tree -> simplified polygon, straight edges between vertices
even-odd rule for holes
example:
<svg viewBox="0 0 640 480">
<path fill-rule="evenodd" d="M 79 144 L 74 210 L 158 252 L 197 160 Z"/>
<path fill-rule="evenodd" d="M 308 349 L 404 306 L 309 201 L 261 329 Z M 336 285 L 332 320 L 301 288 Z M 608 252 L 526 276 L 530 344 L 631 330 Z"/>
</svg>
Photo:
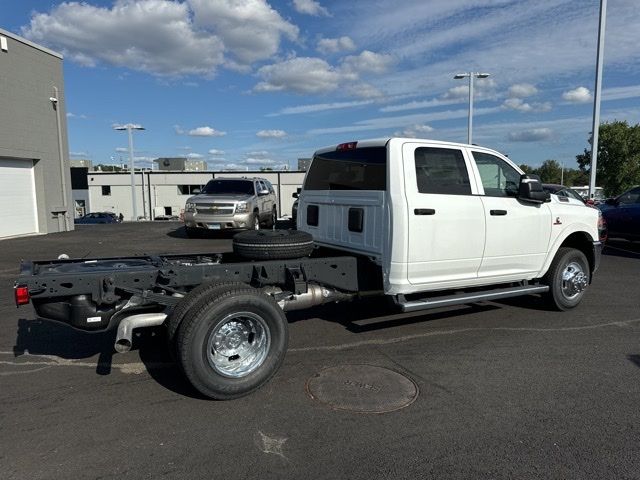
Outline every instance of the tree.
<svg viewBox="0 0 640 480">
<path fill-rule="evenodd" d="M 540 176 L 542 183 L 553 183 L 557 184 L 561 183 L 562 171 L 562 167 L 556 160 L 548 159 L 543 162 L 541 166 L 537 169 L 536 174 Z"/>
<path fill-rule="evenodd" d="M 526 174 L 536 174 L 536 169 L 530 166 L 525 164 L 522 164 L 518 167 Z"/>
<path fill-rule="evenodd" d="M 607 196 L 616 195 L 640 183 L 640 124 L 631 126 L 625 121 L 612 121 L 614 122 L 601 124 L 599 129 L 598 155 L 596 176 L 598 186 L 602 186 Z M 583 153 L 576 156 L 580 169 L 584 172 L 589 172 L 591 163 L 591 152 L 585 148 Z"/>
</svg>

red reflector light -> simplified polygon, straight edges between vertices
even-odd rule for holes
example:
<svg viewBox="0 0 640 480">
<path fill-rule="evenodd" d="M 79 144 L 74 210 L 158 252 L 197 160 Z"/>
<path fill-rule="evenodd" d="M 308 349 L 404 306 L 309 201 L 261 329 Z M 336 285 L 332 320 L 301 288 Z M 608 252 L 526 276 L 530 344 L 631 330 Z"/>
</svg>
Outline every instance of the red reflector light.
<svg viewBox="0 0 640 480">
<path fill-rule="evenodd" d="M 352 150 L 356 149 L 357 143 L 358 142 L 350 142 L 348 143 L 343 143 L 338 145 L 336 149 L 338 151 Z"/>
<path fill-rule="evenodd" d="M 25 305 L 29 303 L 30 299 L 28 287 L 24 286 L 16 286 L 14 290 L 16 306 Z"/>
</svg>

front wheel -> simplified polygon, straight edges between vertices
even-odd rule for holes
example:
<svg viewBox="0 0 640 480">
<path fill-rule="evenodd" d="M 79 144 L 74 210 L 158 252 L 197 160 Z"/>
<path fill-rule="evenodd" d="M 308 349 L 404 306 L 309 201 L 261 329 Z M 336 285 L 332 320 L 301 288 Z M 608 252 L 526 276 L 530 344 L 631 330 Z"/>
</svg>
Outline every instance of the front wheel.
<svg viewBox="0 0 640 480">
<path fill-rule="evenodd" d="M 543 280 L 551 288 L 546 295 L 548 303 L 556 309 L 563 311 L 575 308 L 581 301 L 590 282 L 590 269 L 588 261 L 584 253 L 579 250 L 572 248 L 563 247 L 559 249 L 550 267 Z"/>
<path fill-rule="evenodd" d="M 177 342 L 179 362 L 190 383 L 202 394 L 212 399 L 225 400 L 243 396 L 259 388 L 275 374 L 283 362 L 288 342 L 288 325 L 284 313 L 273 298 L 251 287 L 240 287 L 235 285 L 221 291 L 207 292 L 207 298 L 189 311 L 179 328 Z"/>
</svg>

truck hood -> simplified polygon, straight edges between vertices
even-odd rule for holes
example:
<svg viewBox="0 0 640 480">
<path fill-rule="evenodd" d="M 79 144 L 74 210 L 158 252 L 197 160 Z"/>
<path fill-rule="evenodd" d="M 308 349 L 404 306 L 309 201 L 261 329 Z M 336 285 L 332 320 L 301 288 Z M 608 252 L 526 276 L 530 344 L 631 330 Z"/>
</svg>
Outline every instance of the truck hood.
<svg viewBox="0 0 640 480">
<path fill-rule="evenodd" d="M 202 204 L 224 203 L 240 201 L 248 201 L 251 197 L 250 195 L 242 194 L 225 194 L 213 195 L 205 194 L 201 194 L 189 198 L 187 202 L 191 203 Z"/>
</svg>

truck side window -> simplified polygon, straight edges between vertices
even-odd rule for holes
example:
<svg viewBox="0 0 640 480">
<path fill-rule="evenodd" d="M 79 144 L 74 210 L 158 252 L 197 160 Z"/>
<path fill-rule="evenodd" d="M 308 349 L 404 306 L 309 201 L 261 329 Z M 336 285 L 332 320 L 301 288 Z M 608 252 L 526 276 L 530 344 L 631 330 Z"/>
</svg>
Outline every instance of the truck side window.
<svg viewBox="0 0 640 480">
<path fill-rule="evenodd" d="M 635 188 L 619 196 L 618 199 L 620 204 L 629 204 L 640 203 L 640 188 Z"/>
<path fill-rule="evenodd" d="M 490 154 L 474 151 L 473 155 L 479 172 L 486 196 L 501 197 L 514 197 L 517 195 L 521 175 L 512 167 L 506 162 L 500 158 Z"/>
<path fill-rule="evenodd" d="M 417 184 L 419 193 L 458 195 L 471 195 L 471 190 L 469 177 L 462 152 L 456 149 L 420 147 L 415 150 L 415 164 Z"/>
</svg>

